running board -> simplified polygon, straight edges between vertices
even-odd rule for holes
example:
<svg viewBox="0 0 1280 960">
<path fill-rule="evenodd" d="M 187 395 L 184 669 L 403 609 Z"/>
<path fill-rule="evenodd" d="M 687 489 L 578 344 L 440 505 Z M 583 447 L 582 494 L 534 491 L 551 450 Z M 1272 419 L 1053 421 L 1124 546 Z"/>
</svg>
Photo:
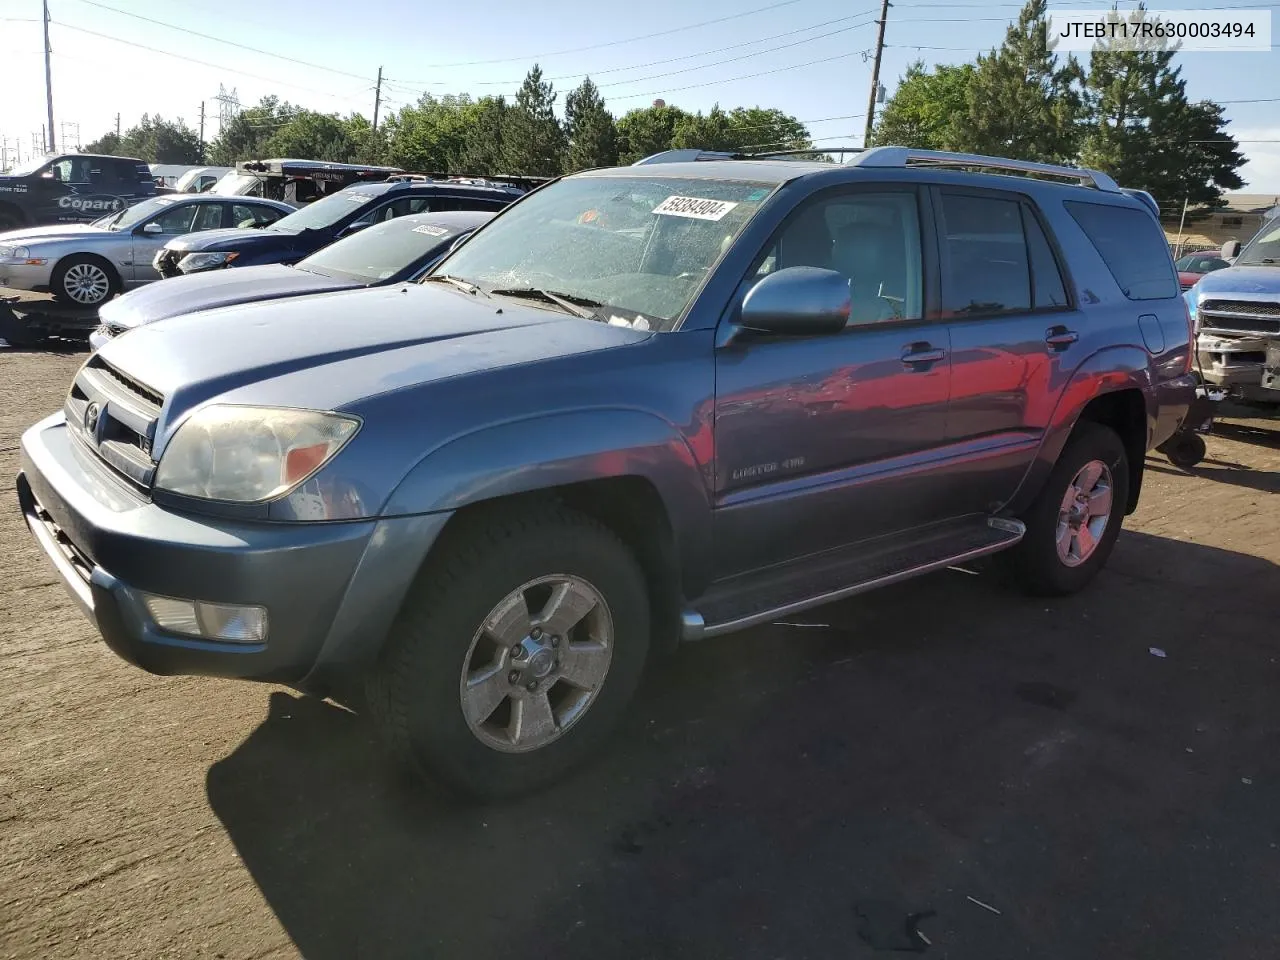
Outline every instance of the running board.
<svg viewBox="0 0 1280 960">
<path fill-rule="evenodd" d="M 1022 540 L 1026 528 L 1020 521 L 1003 517 L 991 517 L 926 533 L 916 540 L 869 551 L 864 547 L 854 557 L 845 553 L 821 563 L 790 564 L 782 573 L 739 578 L 731 589 L 719 584 L 700 599 L 697 609 L 686 610 L 682 616 L 682 639 L 687 641 L 717 636 L 753 627 L 779 617 L 800 612 L 1010 548 Z"/>
</svg>

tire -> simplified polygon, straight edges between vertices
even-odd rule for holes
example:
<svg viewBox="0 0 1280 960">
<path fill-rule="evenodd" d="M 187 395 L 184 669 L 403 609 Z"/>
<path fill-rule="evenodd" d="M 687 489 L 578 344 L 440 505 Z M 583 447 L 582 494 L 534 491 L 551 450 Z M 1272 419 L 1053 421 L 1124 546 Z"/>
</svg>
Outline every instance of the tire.
<svg viewBox="0 0 1280 960">
<path fill-rule="evenodd" d="M 1025 591 L 1042 596 L 1065 596 L 1083 589 L 1105 565 L 1120 531 L 1128 498 L 1129 475 L 1127 454 L 1119 436 L 1107 426 L 1085 421 L 1078 424 L 1059 457 L 1037 499 L 1022 518 L 1027 527 L 1025 537 L 1016 548 L 1003 555 L 1006 568 Z M 1109 480 L 1110 506 L 1104 523 L 1098 523 L 1099 517 L 1091 517 L 1084 524 L 1094 545 L 1082 558 L 1084 538 L 1072 539 L 1072 521 L 1077 515 L 1064 517 L 1064 502 L 1084 470 L 1090 464 L 1105 465 L 1100 482 Z M 1065 559 L 1060 550 L 1060 535 L 1064 521 L 1067 525 L 1068 554 Z"/>
<path fill-rule="evenodd" d="M 439 780 L 456 791 L 484 801 L 520 795 L 551 783 L 588 758 L 612 732 L 641 681 L 649 650 L 649 602 L 645 578 L 634 556 L 610 530 L 587 516 L 553 503 L 532 509 L 506 510 L 460 519 L 461 527 L 447 534 L 439 557 L 429 558 L 398 615 L 376 668 L 367 679 L 367 698 L 374 725 L 398 761 L 423 778 Z M 599 601 L 562 639 L 533 629 L 545 597 L 555 588 L 572 589 L 576 597 L 590 589 Z M 519 638 L 510 646 L 492 641 L 479 628 L 525 586 L 530 620 L 494 633 Z M 606 671 L 589 695 L 559 675 L 571 655 L 578 664 L 601 664 L 603 649 L 609 649 Z M 533 703 L 556 703 L 556 724 L 544 728 L 552 738 L 540 745 L 537 736 L 517 742 L 522 717 L 540 717 Z M 489 699 L 474 701 L 473 714 L 483 717 L 494 702 L 498 703 L 486 721 L 464 716 L 464 677 L 490 676 Z M 549 676 L 538 672 L 547 667 L 547 654 L 559 664 Z M 525 686 L 539 677 L 541 700 Z M 512 648 L 521 642 L 529 647 L 514 658 Z M 608 632 L 604 647 L 588 642 Z M 538 583 L 539 579 L 559 576 L 553 584 Z"/>
<path fill-rule="evenodd" d="M 1159 448 L 1174 466 L 1187 471 L 1201 462 L 1207 454 L 1206 442 L 1201 435 L 1188 431 L 1181 431 Z"/>
<path fill-rule="evenodd" d="M 74 255 L 61 260 L 52 273 L 50 285 L 54 297 L 60 302 L 74 306 L 97 307 L 111 298 L 120 288 L 120 280 L 113 267 L 105 259 L 90 255 Z"/>
</svg>

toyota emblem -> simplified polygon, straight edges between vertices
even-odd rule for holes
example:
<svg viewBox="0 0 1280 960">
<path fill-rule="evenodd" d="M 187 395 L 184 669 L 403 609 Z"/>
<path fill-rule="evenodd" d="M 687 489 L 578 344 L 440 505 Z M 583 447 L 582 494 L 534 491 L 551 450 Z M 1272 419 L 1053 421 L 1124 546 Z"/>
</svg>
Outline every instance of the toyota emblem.
<svg viewBox="0 0 1280 960">
<path fill-rule="evenodd" d="M 84 415 L 84 425 L 87 432 L 91 434 L 96 434 L 100 415 L 100 408 L 99 404 L 95 402 L 90 402 L 86 408 Z"/>
</svg>

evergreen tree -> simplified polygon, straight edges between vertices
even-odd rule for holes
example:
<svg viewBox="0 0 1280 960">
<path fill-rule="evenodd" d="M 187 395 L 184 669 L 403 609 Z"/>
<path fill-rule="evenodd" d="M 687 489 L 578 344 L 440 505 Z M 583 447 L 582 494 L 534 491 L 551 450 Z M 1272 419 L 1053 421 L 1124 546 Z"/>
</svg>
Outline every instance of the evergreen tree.
<svg viewBox="0 0 1280 960">
<path fill-rule="evenodd" d="M 633 109 L 616 121 L 619 141 L 619 159 L 621 163 L 628 164 L 640 159 L 671 148 L 676 126 L 687 114 L 677 106 L 655 106 Z"/>
<path fill-rule="evenodd" d="M 1245 161 L 1234 138 L 1227 133 L 1221 107 L 1209 102 L 1189 103 L 1180 68 L 1173 63 L 1175 52 L 1165 39 L 1144 36 L 1136 41 L 1103 40 L 1093 46 L 1086 86 L 1088 117 L 1082 144 L 1082 164 L 1107 172 L 1123 185 L 1147 190 L 1170 212 L 1189 199 L 1192 205 L 1218 203 L 1223 189 L 1237 189 L 1244 184 L 1236 172 Z M 1148 12 L 1140 7 L 1126 18 L 1135 25 L 1148 18 Z M 1110 20 L 1118 20 L 1121 15 L 1112 10 Z"/>
<path fill-rule="evenodd" d="M 1046 162 L 1066 162 L 1075 159 L 1082 104 L 1078 84 L 1082 77 L 1081 67 L 1073 57 L 1060 67 L 1047 38 L 1046 0 L 1028 0 L 1015 24 L 1009 26 L 1002 47 L 978 58 L 975 74 L 967 90 L 967 122 L 958 127 L 962 149 L 975 153 Z"/>
<path fill-rule="evenodd" d="M 517 94 L 507 125 L 506 155 L 513 169 L 507 172 L 552 177 L 561 173 L 565 157 L 565 135 L 553 110 L 557 96 L 552 83 L 544 80 L 540 67 L 536 63 L 530 70 Z"/>
<path fill-rule="evenodd" d="M 581 85 L 568 94 L 565 101 L 566 129 L 568 145 L 565 167 L 569 171 L 615 165 L 618 160 L 617 132 L 614 119 L 607 110 L 597 88 L 587 76 Z"/>
</svg>

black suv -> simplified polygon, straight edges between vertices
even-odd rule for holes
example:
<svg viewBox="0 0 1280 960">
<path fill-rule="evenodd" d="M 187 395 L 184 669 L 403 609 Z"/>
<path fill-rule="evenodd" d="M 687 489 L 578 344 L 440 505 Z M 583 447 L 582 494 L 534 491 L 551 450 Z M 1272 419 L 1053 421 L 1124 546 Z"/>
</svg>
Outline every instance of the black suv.
<svg viewBox="0 0 1280 960">
<path fill-rule="evenodd" d="M 147 163 L 135 158 L 82 154 L 37 159 L 0 176 L 0 230 L 49 224 L 91 221 L 158 193 Z"/>
<path fill-rule="evenodd" d="M 221 268 L 271 264 L 293 264 L 334 241 L 363 228 L 404 215 L 450 211 L 499 211 L 526 192 L 522 187 L 507 183 L 422 180 L 394 177 L 385 182 L 357 184 L 318 200 L 263 229 L 224 229 L 184 235 L 171 240 L 155 257 L 154 265 L 164 278 Z"/>
</svg>

